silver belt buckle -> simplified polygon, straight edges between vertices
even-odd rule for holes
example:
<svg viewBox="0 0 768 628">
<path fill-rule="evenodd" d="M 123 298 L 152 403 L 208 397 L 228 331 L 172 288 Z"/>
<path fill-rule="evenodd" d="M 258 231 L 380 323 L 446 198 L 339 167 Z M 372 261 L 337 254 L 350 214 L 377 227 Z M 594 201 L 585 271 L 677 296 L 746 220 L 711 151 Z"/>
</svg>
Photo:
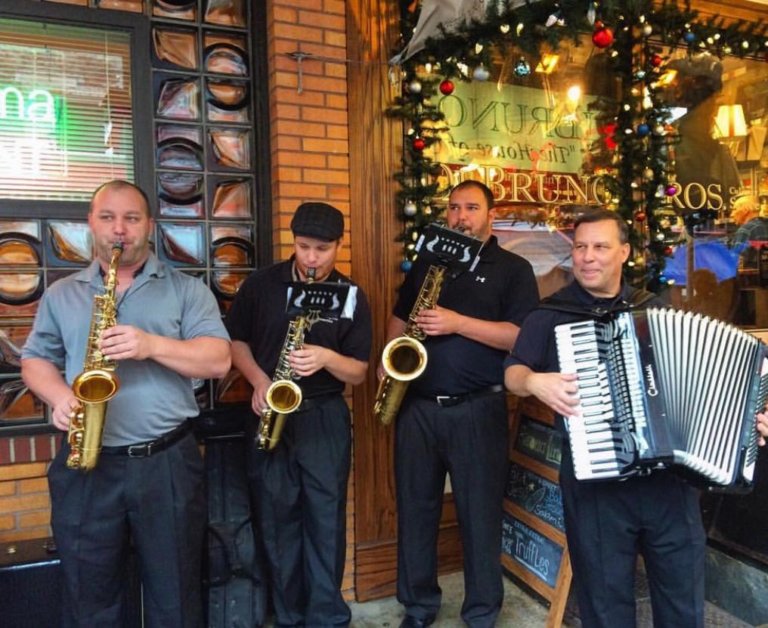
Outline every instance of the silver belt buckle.
<svg viewBox="0 0 768 628">
<path fill-rule="evenodd" d="M 139 445 L 133 445 L 128 447 L 127 452 L 128 457 L 133 458 L 137 458 L 146 457 L 151 455 L 151 444 L 143 444 Z"/>
<path fill-rule="evenodd" d="M 443 407 L 443 402 L 449 400 L 453 397 L 449 395 L 437 395 L 435 398 L 437 404 Z"/>
</svg>

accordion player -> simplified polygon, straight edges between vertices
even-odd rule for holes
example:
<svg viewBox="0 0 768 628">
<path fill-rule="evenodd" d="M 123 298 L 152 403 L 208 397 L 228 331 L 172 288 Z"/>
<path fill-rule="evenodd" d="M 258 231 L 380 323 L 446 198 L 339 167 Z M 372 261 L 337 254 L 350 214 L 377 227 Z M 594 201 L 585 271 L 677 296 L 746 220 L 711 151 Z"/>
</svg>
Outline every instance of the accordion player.
<svg viewBox="0 0 768 628">
<path fill-rule="evenodd" d="M 747 490 L 752 487 L 758 443 L 754 423 L 755 413 L 765 405 L 768 376 L 768 354 L 763 342 L 736 327 L 699 314 L 664 308 L 651 308 L 644 311 L 614 313 L 603 318 L 558 325 L 555 329 L 557 350 L 561 373 L 576 373 L 579 402 L 576 413 L 566 421 L 577 480 L 619 479 L 654 469 L 676 466 L 705 486 L 727 490 Z"/>
</svg>

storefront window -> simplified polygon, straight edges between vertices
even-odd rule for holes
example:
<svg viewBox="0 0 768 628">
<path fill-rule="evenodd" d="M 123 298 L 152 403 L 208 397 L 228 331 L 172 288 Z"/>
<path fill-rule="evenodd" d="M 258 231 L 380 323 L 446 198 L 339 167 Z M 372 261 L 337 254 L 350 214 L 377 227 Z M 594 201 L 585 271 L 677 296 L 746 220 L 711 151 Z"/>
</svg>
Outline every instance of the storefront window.
<svg viewBox="0 0 768 628">
<path fill-rule="evenodd" d="M 611 121 L 621 106 L 622 83 L 605 53 L 585 42 L 583 46 L 563 45 L 556 51 L 535 55 L 508 52 L 482 77 L 441 86 L 438 103 L 445 120 L 438 121 L 440 141 L 427 148 L 425 154 L 439 165 L 439 189 L 446 189 L 464 179 L 480 179 L 492 189 L 497 205 L 495 232 L 503 246 L 526 257 L 533 265 L 544 297 L 570 281 L 570 245 L 574 216 L 592 206 L 618 207 L 617 192 L 606 185 L 606 176 L 623 177 Z M 663 153 L 670 175 L 660 215 L 666 233 L 662 296 L 672 305 L 748 327 L 768 327 L 768 247 L 761 255 L 768 236 L 768 151 L 764 151 L 768 124 L 768 64 L 752 59 L 670 50 L 654 86 L 654 104 L 669 112 L 662 134 L 669 139 Z M 649 251 L 637 248 L 629 263 L 643 263 Z M 642 231 L 642 216 L 637 216 L 632 228 Z"/>
</svg>

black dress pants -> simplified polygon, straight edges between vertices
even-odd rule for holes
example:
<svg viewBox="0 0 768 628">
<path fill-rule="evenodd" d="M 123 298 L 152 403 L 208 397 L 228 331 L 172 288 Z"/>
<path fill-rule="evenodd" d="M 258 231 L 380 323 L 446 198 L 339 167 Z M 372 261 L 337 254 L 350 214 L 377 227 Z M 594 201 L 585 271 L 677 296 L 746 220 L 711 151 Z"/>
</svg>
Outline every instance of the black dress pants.
<svg viewBox="0 0 768 628">
<path fill-rule="evenodd" d="M 408 615 L 421 619 L 436 616 L 441 602 L 441 592 L 437 578 L 437 541 L 447 473 L 450 478 L 457 514 L 464 555 L 465 596 L 461 611 L 462 618 L 470 627 L 487 628 L 494 625 L 503 601 L 503 585 L 500 559 L 503 497 L 508 467 L 508 424 L 505 393 L 499 392 L 471 399 L 455 406 L 443 408 L 433 400 L 408 396 L 403 404 L 396 426 L 395 470 L 398 514 L 398 569 L 397 594 Z"/>
<path fill-rule="evenodd" d="M 573 580 L 577 594 L 581 621 L 584 628 L 632 628 L 635 624 L 635 574 L 638 553 L 643 556 L 650 590 L 654 627 L 659 628 L 703 628 L 705 542 L 697 491 L 671 472 L 663 471 L 622 481 L 578 482 L 574 479 L 570 454 L 567 450 L 563 456 L 560 481 L 563 498 L 568 546 L 573 568 Z"/>
<path fill-rule="evenodd" d="M 280 443 L 272 452 L 255 452 L 251 466 L 253 499 L 257 518 L 256 533 L 261 537 L 268 562 L 276 626 L 305 626 L 315 628 L 350 625 L 351 613 L 341 593 L 346 553 L 346 514 L 347 486 L 351 462 L 351 426 L 348 405 L 339 393 L 306 411 L 293 413 L 287 416 Z"/>
<path fill-rule="evenodd" d="M 67 469 L 65 463 L 69 448 L 65 444 L 52 463 L 48 473 L 52 507 L 52 526 L 61 561 L 64 584 L 64 626 L 111 628 L 120 627 L 125 594 L 128 552 L 131 543 L 138 554 L 143 591 L 145 627 L 150 628 L 197 628 L 203 626 L 201 583 L 201 561 L 206 515 L 203 461 L 194 438 L 190 434 L 164 450 L 145 458 L 102 454 L 96 467 L 88 472 Z"/>
</svg>

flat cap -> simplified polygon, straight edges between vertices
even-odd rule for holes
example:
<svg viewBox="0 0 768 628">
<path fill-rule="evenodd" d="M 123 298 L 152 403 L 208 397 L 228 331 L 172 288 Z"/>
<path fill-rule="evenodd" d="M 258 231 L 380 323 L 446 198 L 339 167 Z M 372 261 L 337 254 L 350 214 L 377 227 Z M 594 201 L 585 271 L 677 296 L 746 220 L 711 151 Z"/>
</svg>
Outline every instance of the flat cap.
<svg viewBox="0 0 768 628">
<path fill-rule="evenodd" d="M 321 240 L 330 241 L 338 240 L 342 237 L 344 229 L 344 219 L 342 213 L 336 208 L 324 202 L 305 202 L 298 206 L 291 222 L 291 228 L 294 235 L 316 238 Z"/>
</svg>

